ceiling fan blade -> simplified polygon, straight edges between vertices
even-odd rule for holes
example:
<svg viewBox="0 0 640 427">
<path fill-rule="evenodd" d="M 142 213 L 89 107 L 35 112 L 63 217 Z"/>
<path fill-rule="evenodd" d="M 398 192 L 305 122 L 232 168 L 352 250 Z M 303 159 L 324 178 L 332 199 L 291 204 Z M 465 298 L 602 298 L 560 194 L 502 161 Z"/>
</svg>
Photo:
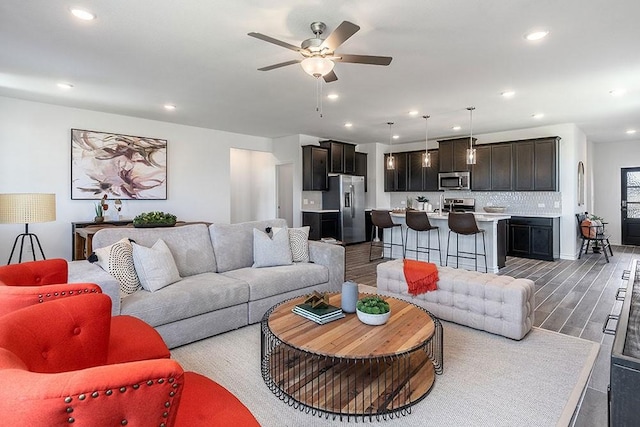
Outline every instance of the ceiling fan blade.
<svg viewBox="0 0 640 427">
<path fill-rule="evenodd" d="M 255 38 L 274 44 L 298 52 L 302 50 L 300 47 L 290 44 L 263 34 L 254 32 L 250 32 L 248 35 Z"/>
<path fill-rule="evenodd" d="M 302 62 L 299 59 L 297 60 L 292 60 L 280 63 L 279 63 L 264 67 L 257 69 L 260 71 L 267 71 L 286 66 Z"/>
<path fill-rule="evenodd" d="M 332 71 L 323 76 L 324 81 L 327 83 L 333 82 L 338 80 L 338 78 L 334 71 Z"/>
<path fill-rule="evenodd" d="M 386 66 L 390 64 L 392 60 L 392 57 L 380 56 L 361 55 L 345 54 L 338 54 L 333 60 L 338 62 L 355 63 Z"/>
<path fill-rule="evenodd" d="M 338 47 L 342 44 L 360 29 L 359 26 L 348 21 L 343 21 L 324 41 L 321 46 L 321 48 L 327 48 L 331 52 L 335 51 Z"/>
</svg>

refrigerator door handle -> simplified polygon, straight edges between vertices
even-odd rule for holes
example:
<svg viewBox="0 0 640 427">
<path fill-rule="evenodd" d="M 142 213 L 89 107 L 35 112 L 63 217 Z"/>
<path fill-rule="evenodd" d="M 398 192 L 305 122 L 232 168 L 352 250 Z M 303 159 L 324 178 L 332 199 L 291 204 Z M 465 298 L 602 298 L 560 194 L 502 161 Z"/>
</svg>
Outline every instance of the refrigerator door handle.
<svg viewBox="0 0 640 427">
<path fill-rule="evenodd" d="M 355 218 L 355 204 L 353 203 L 352 202 L 350 206 L 351 208 L 351 218 Z M 354 186 L 352 185 L 349 186 L 350 191 L 349 195 L 354 194 Z"/>
</svg>

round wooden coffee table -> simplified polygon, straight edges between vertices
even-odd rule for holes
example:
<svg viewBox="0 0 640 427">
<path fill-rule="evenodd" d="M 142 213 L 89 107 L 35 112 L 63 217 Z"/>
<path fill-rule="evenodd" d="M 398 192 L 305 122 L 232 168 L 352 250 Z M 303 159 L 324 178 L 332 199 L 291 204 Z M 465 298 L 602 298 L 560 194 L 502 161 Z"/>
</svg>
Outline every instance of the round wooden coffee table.
<svg viewBox="0 0 640 427">
<path fill-rule="evenodd" d="M 323 325 L 319 325 L 292 312 L 293 307 L 303 302 L 306 297 L 298 297 L 274 306 L 264 316 L 261 323 L 261 365 L 263 380 L 278 397 L 291 405 L 315 414 L 338 417 L 384 418 L 409 414 L 411 405 L 423 399 L 433 387 L 436 374 L 441 374 L 443 369 L 443 335 L 441 322 L 422 307 L 391 297 L 385 297 L 391 308 L 391 317 L 384 326 L 371 326 L 361 323 L 355 313 Z M 340 294 L 331 294 L 330 305 L 341 306 Z"/>
</svg>

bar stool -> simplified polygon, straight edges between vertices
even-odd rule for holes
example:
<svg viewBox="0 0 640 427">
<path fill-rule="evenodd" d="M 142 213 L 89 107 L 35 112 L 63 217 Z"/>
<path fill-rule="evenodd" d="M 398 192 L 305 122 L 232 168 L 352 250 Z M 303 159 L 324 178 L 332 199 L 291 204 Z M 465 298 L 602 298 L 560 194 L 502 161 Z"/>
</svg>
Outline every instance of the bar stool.
<svg viewBox="0 0 640 427">
<path fill-rule="evenodd" d="M 430 262 L 430 254 L 431 250 L 438 251 L 439 253 L 440 263 L 442 266 L 442 261 L 440 241 L 439 227 L 431 225 L 426 212 L 422 211 L 406 211 L 406 223 L 407 227 L 405 240 L 406 244 L 405 249 L 405 259 L 406 257 L 406 252 L 411 251 L 415 252 L 416 256 L 416 260 L 419 260 L 419 253 L 425 253 L 428 255 L 428 262 Z M 409 229 L 416 231 L 416 246 L 415 250 L 408 247 L 408 237 Z M 430 241 L 431 231 L 436 230 L 437 234 L 438 248 L 432 248 Z M 419 237 L 421 232 L 427 232 L 427 246 L 419 246 Z"/>
<path fill-rule="evenodd" d="M 386 229 L 390 229 L 391 241 L 388 243 L 383 241 L 381 242 L 376 242 L 372 239 L 371 243 L 369 260 L 370 262 L 376 259 L 384 258 L 384 249 L 390 249 L 390 257 L 393 258 L 393 246 L 400 246 L 402 249 L 402 253 L 404 258 L 404 236 L 401 229 L 401 225 L 394 223 L 389 212 L 390 211 L 373 210 L 371 214 L 372 226 L 372 236 L 375 235 L 376 228 Z M 393 243 L 394 230 L 398 227 L 400 227 L 399 229 L 402 242 L 401 244 Z M 373 247 L 378 247 L 383 249 L 382 256 L 379 258 L 372 258 L 372 251 Z"/>
<path fill-rule="evenodd" d="M 471 213 L 460 213 L 450 212 L 448 215 L 448 221 L 449 231 L 447 243 L 447 256 L 446 265 L 448 265 L 448 260 L 450 256 L 456 257 L 456 268 L 458 268 L 459 258 L 475 259 L 475 269 L 477 272 L 477 260 L 478 256 L 483 256 L 485 261 L 485 272 L 488 272 L 486 254 L 485 232 L 486 231 L 478 228 L 474 215 Z M 474 235 L 474 252 L 464 251 L 459 250 L 459 236 L 462 235 L 469 236 Z M 455 255 L 450 255 L 449 250 L 449 244 L 451 232 L 456 233 L 456 251 Z M 477 234 L 482 234 L 484 253 L 478 253 L 477 244 Z M 474 255 L 472 256 L 463 256 L 465 255 Z"/>
</svg>

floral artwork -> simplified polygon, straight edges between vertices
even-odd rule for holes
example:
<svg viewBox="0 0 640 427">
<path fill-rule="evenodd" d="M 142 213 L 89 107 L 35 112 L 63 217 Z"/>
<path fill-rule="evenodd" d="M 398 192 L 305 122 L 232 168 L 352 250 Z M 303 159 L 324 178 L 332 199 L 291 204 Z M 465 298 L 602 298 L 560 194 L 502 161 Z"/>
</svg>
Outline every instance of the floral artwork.
<svg viewBox="0 0 640 427">
<path fill-rule="evenodd" d="M 123 199 L 165 200 L 167 196 L 166 176 L 167 140 L 73 129 L 71 133 L 72 150 L 71 173 L 71 199 L 101 199 L 105 196 L 110 198 Z"/>
</svg>

